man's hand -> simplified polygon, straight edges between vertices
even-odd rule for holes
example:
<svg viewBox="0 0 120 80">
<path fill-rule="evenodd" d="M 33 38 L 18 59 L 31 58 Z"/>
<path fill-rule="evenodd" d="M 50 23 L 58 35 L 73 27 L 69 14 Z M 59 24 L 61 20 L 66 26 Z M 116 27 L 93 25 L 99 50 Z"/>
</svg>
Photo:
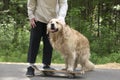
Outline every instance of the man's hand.
<svg viewBox="0 0 120 80">
<path fill-rule="evenodd" d="M 60 17 L 58 18 L 57 18 L 62 25 L 66 25 L 64 18 Z"/>
<path fill-rule="evenodd" d="M 64 20 L 60 20 L 59 18 L 59 22 L 63 25 L 67 25 L 66 24 Z"/>
<path fill-rule="evenodd" d="M 32 28 L 35 28 L 36 26 L 35 20 L 36 22 L 35 18 L 31 18 L 33 19 L 30 19 L 30 24 Z"/>
</svg>

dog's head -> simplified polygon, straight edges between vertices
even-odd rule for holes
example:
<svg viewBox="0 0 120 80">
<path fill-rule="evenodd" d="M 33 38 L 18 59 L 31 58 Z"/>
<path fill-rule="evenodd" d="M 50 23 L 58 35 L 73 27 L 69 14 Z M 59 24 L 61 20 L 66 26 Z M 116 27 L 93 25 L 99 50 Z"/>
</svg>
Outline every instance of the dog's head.
<svg viewBox="0 0 120 80">
<path fill-rule="evenodd" d="M 61 23 L 62 22 L 57 19 L 51 19 L 48 24 L 47 27 L 47 31 L 48 33 L 51 32 L 49 33 L 53 32 L 51 33 L 57 32 L 62 30 L 64 25 Z"/>
</svg>

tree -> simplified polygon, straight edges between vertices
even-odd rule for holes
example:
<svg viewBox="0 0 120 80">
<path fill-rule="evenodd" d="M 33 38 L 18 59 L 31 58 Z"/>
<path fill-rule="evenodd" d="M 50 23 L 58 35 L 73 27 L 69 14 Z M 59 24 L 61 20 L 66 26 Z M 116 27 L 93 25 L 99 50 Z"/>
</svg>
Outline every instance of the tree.
<svg viewBox="0 0 120 80">
<path fill-rule="evenodd" d="M 91 47 L 91 54 L 92 52 L 94 57 L 93 56 L 94 61 L 98 61 L 96 59 L 99 57 L 105 57 L 111 55 L 116 57 L 116 61 L 120 62 L 120 54 L 119 56 L 120 50 L 120 36 L 119 38 L 120 32 L 120 0 L 78 0 L 72 1 L 74 0 L 68 0 L 69 7 L 68 12 L 66 19 L 66 22 L 73 28 L 77 30 L 83 34 L 89 39 Z M 0 33 L 0 55 L 8 56 L 8 59 L 11 54 L 15 55 L 15 53 L 17 53 L 16 55 L 19 57 L 27 53 L 28 45 L 29 41 L 29 26 L 28 22 L 27 11 L 26 6 L 27 0 L 0 0 L 0 28 L 1 26 Z"/>
</svg>

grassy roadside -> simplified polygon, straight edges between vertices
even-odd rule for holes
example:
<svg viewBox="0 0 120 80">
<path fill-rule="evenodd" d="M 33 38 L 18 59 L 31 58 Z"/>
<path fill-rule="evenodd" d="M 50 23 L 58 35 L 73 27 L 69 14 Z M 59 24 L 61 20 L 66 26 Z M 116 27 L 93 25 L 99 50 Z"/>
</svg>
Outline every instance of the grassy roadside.
<svg viewBox="0 0 120 80">
<path fill-rule="evenodd" d="M 0 62 L 19 62 L 26 63 L 27 61 L 27 51 L 22 53 L 18 50 L 14 50 L 13 52 L 10 51 L 0 50 Z M 91 53 L 91 58 L 90 56 L 91 61 L 95 64 L 101 64 L 112 63 L 117 62 L 115 63 L 120 63 L 120 53 L 114 53 L 106 55 L 99 55 L 95 53 Z M 52 62 L 53 63 L 58 63 L 59 64 L 64 63 L 64 60 L 63 57 L 60 55 L 61 54 L 56 51 L 53 51 Z M 43 50 L 40 50 L 38 55 L 37 58 L 36 62 L 39 63 L 43 62 L 42 61 L 42 52 L 41 51 Z"/>
</svg>

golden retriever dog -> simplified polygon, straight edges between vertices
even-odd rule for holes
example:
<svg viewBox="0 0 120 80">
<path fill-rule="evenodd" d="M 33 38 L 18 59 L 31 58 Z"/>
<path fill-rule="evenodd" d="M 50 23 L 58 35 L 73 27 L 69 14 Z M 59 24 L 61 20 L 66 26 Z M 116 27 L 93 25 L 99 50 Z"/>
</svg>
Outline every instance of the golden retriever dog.
<svg viewBox="0 0 120 80">
<path fill-rule="evenodd" d="M 58 19 L 53 19 L 51 20 L 50 21 L 47 26 L 47 31 L 49 34 L 50 41 L 53 48 L 58 51 L 62 54 L 65 60 L 65 70 L 70 71 L 74 71 L 76 68 L 78 63 L 79 64 L 81 65 L 81 73 L 83 73 L 84 75 L 85 71 L 89 71 L 94 69 L 94 64 L 89 60 L 90 56 L 90 49 L 89 42 L 87 38 L 77 31 L 71 28 L 67 25 L 63 25 Z"/>
</svg>

